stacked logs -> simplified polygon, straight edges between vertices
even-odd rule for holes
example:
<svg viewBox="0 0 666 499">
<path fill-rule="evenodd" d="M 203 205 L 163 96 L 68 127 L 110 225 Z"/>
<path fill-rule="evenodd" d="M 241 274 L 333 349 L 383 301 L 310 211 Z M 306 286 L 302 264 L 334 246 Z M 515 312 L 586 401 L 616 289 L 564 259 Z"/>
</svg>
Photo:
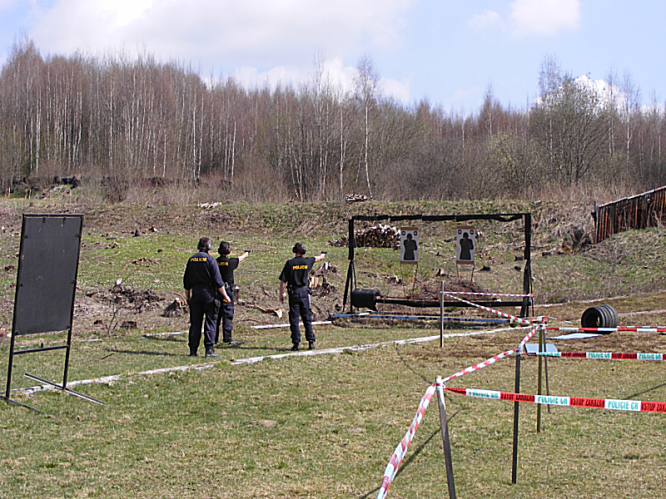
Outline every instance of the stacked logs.
<svg viewBox="0 0 666 499">
<path fill-rule="evenodd" d="M 355 234 L 354 242 L 356 247 L 388 248 L 397 249 L 400 245 L 400 234 L 398 228 L 382 224 L 378 224 Z M 339 247 L 344 247 L 348 246 L 348 236 L 335 241 L 329 241 L 329 245 Z"/>
<path fill-rule="evenodd" d="M 373 199 L 365 195 L 352 194 L 348 194 L 347 196 L 346 194 L 345 200 L 347 203 L 362 202 L 368 201 Z"/>
</svg>

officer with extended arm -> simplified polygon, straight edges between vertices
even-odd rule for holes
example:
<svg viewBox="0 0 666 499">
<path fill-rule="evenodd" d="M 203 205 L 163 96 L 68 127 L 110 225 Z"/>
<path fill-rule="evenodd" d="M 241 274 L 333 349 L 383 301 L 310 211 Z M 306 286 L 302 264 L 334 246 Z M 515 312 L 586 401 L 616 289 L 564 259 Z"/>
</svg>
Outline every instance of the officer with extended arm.
<svg viewBox="0 0 666 499">
<path fill-rule="evenodd" d="M 220 304 L 215 296 L 216 290 L 220 293 L 223 301 L 229 301 L 229 297 L 226 292 L 216 261 L 209 253 L 211 248 L 210 238 L 202 237 L 197 246 L 198 252 L 188 259 L 183 279 L 188 304 L 190 308 L 190 325 L 188 342 L 191 356 L 197 356 L 197 350 L 201 340 L 202 322 L 204 326 L 204 344 L 206 352 L 206 357 L 220 357 L 214 351 L 215 329 L 217 318 L 217 310 Z"/>
<path fill-rule="evenodd" d="M 302 320 L 304 325 L 306 339 L 309 344 L 309 350 L 315 350 L 315 336 L 312 329 L 312 315 L 310 307 L 310 295 L 308 283 L 308 275 L 314 263 L 325 259 L 326 253 L 324 252 L 315 257 L 305 257 L 306 249 L 302 243 L 296 243 L 292 250 L 296 257 L 287 261 L 279 277 L 280 283 L 279 294 L 280 303 L 284 303 L 284 291 L 286 286 L 289 297 L 289 317 L 292 345 L 291 351 L 298 351 L 301 337 L 299 327 L 299 316 Z"/>
<path fill-rule="evenodd" d="M 233 258 L 228 258 L 231 252 L 230 243 L 223 241 L 219 244 L 218 253 L 221 255 L 217 258 L 217 262 L 221 276 L 224 282 L 229 301 L 221 304 L 216 325 L 216 329 L 215 344 L 219 339 L 220 326 L 223 331 L 223 343 L 232 346 L 237 346 L 240 342 L 232 340 L 232 335 L 234 311 L 234 271 L 239 265 L 244 260 L 249 256 L 249 250 L 245 250 L 239 257 Z"/>
</svg>

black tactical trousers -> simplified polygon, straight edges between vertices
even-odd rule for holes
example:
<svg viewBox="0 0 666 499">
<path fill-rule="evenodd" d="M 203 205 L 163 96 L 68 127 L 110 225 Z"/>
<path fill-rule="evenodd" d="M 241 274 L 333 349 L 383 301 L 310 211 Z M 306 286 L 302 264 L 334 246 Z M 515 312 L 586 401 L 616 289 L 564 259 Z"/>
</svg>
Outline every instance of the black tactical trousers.
<svg viewBox="0 0 666 499">
<path fill-rule="evenodd" d="M 215 330 L 217 319 L 217 308 L 214 297 L 209 295 L 194 294 L 190 301 L 190 325 L 188 343 L 191 351 L 195 351 L 200 344 L 201 338 L 202 322 L 204 326 L 204 345 L 207 350 L 214 347 L 215 339 Z"/>
<path fill-rule="evenodd" d="M 232 339 L 232 335 L 234 311 L 234 295 L 232 289 L 227 289 L 227 293 L 230 299 L 229 303 L 222 302 L 219 310 L 216 328 L 216 332 L 215 343 L 217 343 L 219 339 L 220 328 L 222 328 L 223 342 L 230 342 Z"/>
<path fill-rule="evenodd" d="M 289 319 L 292 343 L 295 344 L 300 343 L 301 337 L 299 326 L 299 318 L 301 318 L 304 324 L 306 340 L 313 343 L 316 339 L 312 329 L 312 315 L 310 307 L 310 297 L 307 286 L 298 288 L 294 288 L 289 291 Z"/>
</svg>

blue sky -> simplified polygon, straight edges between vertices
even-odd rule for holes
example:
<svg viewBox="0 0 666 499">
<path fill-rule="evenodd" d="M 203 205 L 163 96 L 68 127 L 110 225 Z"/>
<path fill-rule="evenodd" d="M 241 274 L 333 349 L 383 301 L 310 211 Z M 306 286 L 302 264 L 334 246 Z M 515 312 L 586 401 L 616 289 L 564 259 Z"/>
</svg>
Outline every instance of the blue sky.
<svg viewBox="0 0 666 499">
<path fill-rule="evenodd" d="M 612 70 L 620 81 L 627 75 L 641 91 L 641 104 L 666 101 L 666 66 L 664 62 L 666 2 L 660 0 L 242 0 L 0 0 L 0 65 L 6 61 L 15 40 L 23 34 L 34 41 L 43 56 L 72 54 L 77 51 L 100 57 L 110 53 L 134 58 L 138 52 L 148 52 L 164 63 L 175 60 L 192 67 L 204 77 L 234 76 L 246 86 L 292 82 L 295 86 L 311 81 L 315 59 L 323 60 L 328 77 L 341 88 L 350 90 L 356 65 L 361 57 L 369 56 L 381 78 L 383 92 L 411 105 L 425 98 L 451 112 L 476 113 L 489 86 L 502 105 L 523 108 L 537 96 L 539 70 L 546 55 L 556 58 L 563 69 L 576 77 L 586 75 L 593 80 L 605 80 Z"/>
</svg>

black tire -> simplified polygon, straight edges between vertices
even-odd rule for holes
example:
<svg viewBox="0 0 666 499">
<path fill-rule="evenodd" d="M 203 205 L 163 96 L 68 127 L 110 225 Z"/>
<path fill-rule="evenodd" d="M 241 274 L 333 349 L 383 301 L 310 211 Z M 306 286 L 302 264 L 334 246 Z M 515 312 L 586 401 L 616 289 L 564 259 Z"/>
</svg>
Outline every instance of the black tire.
<svg viewBox="0 0 666 499">
<path fill-rule="evenodd" d="M 586 328 L 595 328 L 600 327 L 601 319 L 599 310 L 595 307 L 592 307 L 585 310 L 581 318 L 581 327 Z"/>
<path fill-rule="evenodd" d="M 610 327 L 609 325 L 611 322 L 612 317 L 610 312 L 607 308 L 602 305 L 597 305 L 597 310 L 599 311 L 599 315 L 601 315 L 601 323 L 599 327 L 601 328 L 605 328 Z"/>
<path fill-rule="evenodd" d="M 599 308 L 604 308 L 608 314 L 608 318 L 605 327 L 612 328 L 616 328 L 618 325 L 618 315 L 616 311 L 612 306 L 607 304 L 599 305 Z"/>
<path fill-rule="evenodd" d="M 616 311 L 609 305 L 604 305 L 589 308 L 585 310 L 581 318 L 581 327 L 586 328 L 617 328 L 618 318 Z M 601 334 L 609 334 L 609 331 L 605 331 Z"/>
</svg>

